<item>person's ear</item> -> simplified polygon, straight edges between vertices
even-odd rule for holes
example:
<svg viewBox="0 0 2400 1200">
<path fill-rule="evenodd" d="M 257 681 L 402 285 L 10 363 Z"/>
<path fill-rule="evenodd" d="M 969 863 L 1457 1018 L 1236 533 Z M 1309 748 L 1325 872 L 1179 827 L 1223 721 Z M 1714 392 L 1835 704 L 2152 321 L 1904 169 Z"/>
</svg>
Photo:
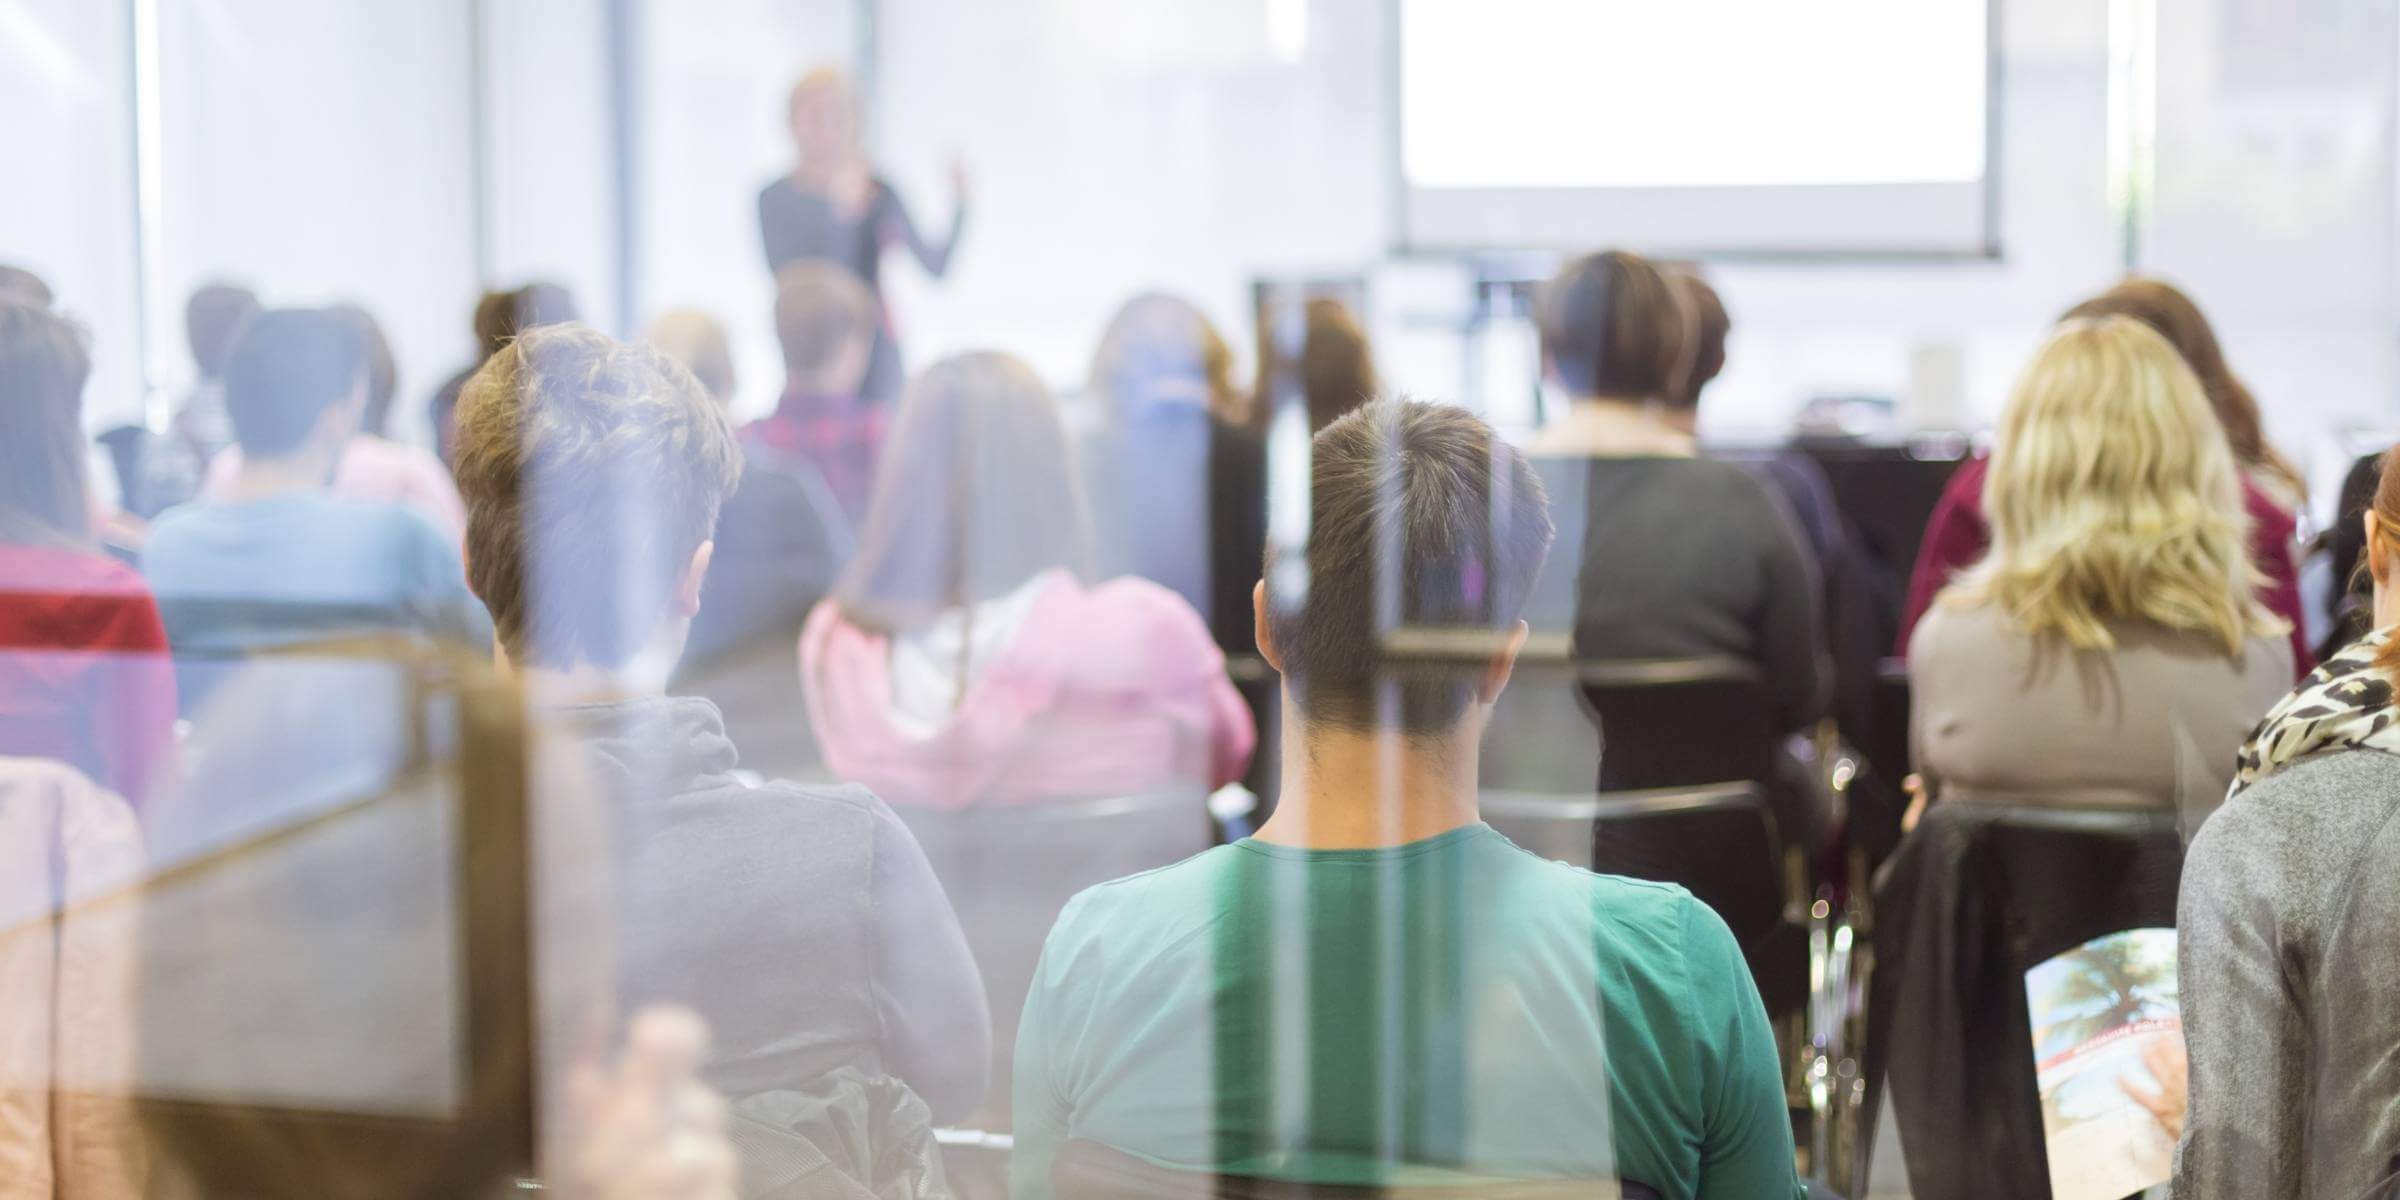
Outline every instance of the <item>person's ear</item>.
<svg viewBox="0 0 2400 1200">
<path fill-rule="evenodd" d="M 2380 520 L 2376 512 L 2370 509 L 2362 514 L 2365 546 L 2369 571 L 2375 582 L 2388 585 L 2393 582 L 2390 577 L 2390 552 L 2386 546 Z"/>
<path fill-rule="evenodd" d="M 702 587 L 713 557 L 714 546 L 713 539 L 702 542 L 696 549 L 677 585 L 675 596 L 677 616 L 689 619 L 700 611 Z"/>
<path fill-rule="evenodd" d="M 1520 619 L 1513 624 L 1503 647 L 1488 663 L 1477 692 L 1477 700 L 1486 706 L 1494 704 L 1509 680 L 1518 657 L 1529 636 L 1529 624 Z"/>
<path fill-rule="evenodd" d="M 1253 586 L 1252 596 L 1254 615 L 1254 638 L 1261 657 L 1280 674 L 1284 668 L 1280 652 L 1273 642 L 1269 619 L 1270 603 L 1262 579 Z"/>
</svg>

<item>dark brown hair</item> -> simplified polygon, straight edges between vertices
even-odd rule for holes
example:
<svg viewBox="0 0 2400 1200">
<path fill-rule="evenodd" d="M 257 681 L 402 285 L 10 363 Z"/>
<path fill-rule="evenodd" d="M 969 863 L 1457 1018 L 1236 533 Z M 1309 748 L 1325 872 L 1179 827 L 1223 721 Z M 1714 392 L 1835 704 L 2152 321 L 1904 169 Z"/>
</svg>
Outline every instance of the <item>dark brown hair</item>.
<svg viewBox="0 0 2400 1200">
<path fill-rule="evenodd" d="M 81 423 L 82 392 L 92 367 L 81 332 L 67 319 L 29 301 L 0 297 L 0 540 L 81 545 L 89 540 L 91 515 Z"/>
<path fill-rule="evenodd" d="M 1664 277 L 1651 262 L 1631 252 L 1612 250 L 1583 256 L 1567 264 L 1542 289 L 1534 307 L 1542 354 L 1557 380 L 1574 395 L 1653 399 L 1666 397 L 1673 389 L 1682 332 L 1674 298 Z"/>
<path fill-rule="evenodd" d="M 197 288 L 186 302 L 185 317 L 187 340 L 194 361 L 203 379 L 214 379 L 221 375 L 243 329 L 262 309 L 255 292 L 239 285 L 216 283 Z"/>
<path fill-rule="evenodd" d="M 1089 519 L 1057 403 L 1029 366 L 1007 354 L 974 351 L 937 362 L 919 377 L 902 403 L 882 460 L 856 554 L 835 589 L 834 599 L 850 623 L 879 633 L 898 633 L 920 628 L 942 613 L 998 597 L 1049 568 L 1083 571 L 1089 551 Z"/>
<path fill-rule="evenodd" d="M 874 297 L 852 272 L 840 266 L 822 261 L 805 260 L 788 265 L 778 273 L 774 320 L 788 375 L 797 376 L 821 371 L 861 339 L 872 339 L 877 318 Z"/>
<path fill-rule="evenodd" d="M 2378 521 L 2378 541 L 2389 566 L 2393 555 L 2400 554 L 2400 455 L 2387 451 L 2381 457 L 2379 476 L 2370 507 Z M 2400 637 L 2395 637 L 2377 652 L 2375 666 L 2385 676 L 2400 686 Z M 2365 569 L 2372 561 L 2373 547 L 2365 547 L 2360 554 L 2360 566 Z M 2377 586 L 2400 586 L 2400 580 L 2377 581 Z"/>
<path fill-rule="evenodd" d="M 1676 378 L 1665 398 L 1668 404 L 1679 409 L 1695 409 L 1701 392 L 1721 372 L 1726 360 L 1726 344 L 1731 328 L 1730 318 L 1717 292 L 1705 280 L 1688 272 L 1678 272 L 1668 277 L 1683 330 Z"/>
<path fill-rule="evenodd" d="M 570 293 L 560 284 L 536 281 L 515 289 L 486 291 L 477 302 L 472 321 L 481 359 L 486 361 L 522 332 L 539 326 L 571 322 L 578 319 L 576 306 Z"/>
<path fill-rule="evenodd" d="M 1344 414 L 1374 399 L 1379 387 L 1369 339 L 1354 314 L 1342 302 L 1328 297 L 1309 300 L 1304 307 L 1304 331 L 1299 359 L 1299 377 L 1312 435 Z"/>
<path fill-rule="evenodd" d="M 31 270 L 11 264 L 0 263 L 0 299 L 23 301 L 45 308 L 51 306 L 55 299 L 53 291 L 44 279 Z"/>
<path fill-rule="evenodd" d="M 1397 627 L 1499 629 L 1518 618 L 1554 535 L 1542 484 L 1526 460 L 1479 419 L 1455 406 L 1386 399 L 1355 409 L 1317 434 L 1312 443 L 1306 597 L 1296 605 L 1279 592 L 1274 551 L 1268 558 L 1269 631 L 1300 712 L 1310 721 L 1353 730 L 1377 730 L 1389 717 L 1405 735 L 1435 735 L 1453 726 L 1467 707 L 1475 685 L 1454 670 L 1419 671 L 1387 662 L 1383 637 Z M 1397 711 L 1386 714 L 1378 705 L 1378 683 L 1397 686 Z"/>
<path fill-rule="evenodd" d="M 2296 492 L 2305 493 L 2305 481 L 2297 469 L 2265 440 L 2257 403 L 2243 382 L 2232 372 L 2209 322 L 2194 301 L 2176 287 L 2155 278 L 2132 277 L 2069 310 L 2061 319 L 2118 316 L 2132 317 L 2166 337 L 2197 376 L 2238 461 L 2245 469 L 2269 474 Z"/>
<path fill-rule="evenodd" d="M 653 347 L 620 343 L 579 324 L 530 328 L 510 342 L 466 383 L 457 409 L 456 478 L 467 509 L 468 582 L 490 611 L 501 646 L 519 663 L 565 669 L 584 662 L 606 668 L 621 667 L 649 645 L 695 552 L 711 535 L 723 502 L 739 479 L 741 459 L 724 411 L 686 369 Z"/>
</svg>

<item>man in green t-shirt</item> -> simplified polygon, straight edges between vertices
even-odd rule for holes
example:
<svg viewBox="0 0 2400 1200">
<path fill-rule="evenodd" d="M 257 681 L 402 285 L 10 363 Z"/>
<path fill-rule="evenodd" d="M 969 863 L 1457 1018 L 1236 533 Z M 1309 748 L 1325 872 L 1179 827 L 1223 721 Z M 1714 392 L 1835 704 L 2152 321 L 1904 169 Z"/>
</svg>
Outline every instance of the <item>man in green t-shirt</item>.
<svg viewBox="0 0 2400 1200">
<path fill-rule="evenodd" d="M 1460 1183 L 1499 1177 L 1635 1181 L 1682 1200 L 1747 1200 L 1800 1194 L 1778 1063 L 1765 1011 L 1730 931 L 1682 888 L 1593 874 L 1525 853 L 1478 819 L 1478 742 L 1527 631 L 1518 616 L 1553 536 L 1540 484 L 1523 457 L 1454 406 L 1373 402 L 1325 428 L 1313 441 L 1306 555 L 1271 553 L 1255 598 L 1259 649 L 1284 677 L 1281 805 L 1254 837 L 1077 895 L 1050 934 L 1022 1021 L 1016 1059 L 1014 1189 L 1018 1197 L 1051 1197 L 1050 1168 L 1065 1141 L 1086 1139 L 1165 1167 L 1331 1183 Z M 1393 627 L 1480 631 L 1494 648 L 1488 661 L 1453 672 L 1396 671 L 1380 651 Z"/>
</svg>

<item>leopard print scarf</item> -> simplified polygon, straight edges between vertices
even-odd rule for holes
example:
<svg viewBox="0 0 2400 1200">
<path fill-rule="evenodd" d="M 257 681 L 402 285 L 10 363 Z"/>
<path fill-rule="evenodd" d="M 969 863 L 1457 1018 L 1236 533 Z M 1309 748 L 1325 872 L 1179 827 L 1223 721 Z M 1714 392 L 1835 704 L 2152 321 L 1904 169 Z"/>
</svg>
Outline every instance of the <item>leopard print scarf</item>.
<svg viewBox="0 0 2400 1200">
<path fill-rule="evenodd" d="M 2364 748 L 2400 754 L 2400 709 L 2395 709 L 2394 682 L 2374 665 L 2379 650 L 2400 630 L 2397 626 L 2373 632 L 2330 657 L 2267 713 L 2240 750 L 2228 798 L 2264 776 L 2297 759 L 2325 750 Z"/>
</svg>

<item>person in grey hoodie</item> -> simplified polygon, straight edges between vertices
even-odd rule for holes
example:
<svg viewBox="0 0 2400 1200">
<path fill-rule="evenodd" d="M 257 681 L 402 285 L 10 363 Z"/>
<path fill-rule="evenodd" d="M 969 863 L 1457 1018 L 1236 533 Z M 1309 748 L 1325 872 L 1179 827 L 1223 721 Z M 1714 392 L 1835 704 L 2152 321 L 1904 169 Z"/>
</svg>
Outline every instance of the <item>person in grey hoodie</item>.
<svg viewBox="0 0 2400 1200">
<path fill-rule="evenodd" d="M 2305 1196 L 2355 1200 L 2393 1195 L 2400 1169 L 2400 941 L 2400 709 L 2394 706 L 2400 657 L 2400 472 L 2386 467 L 2363 523 L 2373 590 L 2373 633 L 2331 657 L 2270 712 L 2242 749 L 2228 802 L 2200 829 L 2188 852 L 2179 903 L 2180 978 L 2189 1061 L 2188 1107 L 2178 1150 L 2174 1194 L 2183 1200 Z"/>
</svg>

